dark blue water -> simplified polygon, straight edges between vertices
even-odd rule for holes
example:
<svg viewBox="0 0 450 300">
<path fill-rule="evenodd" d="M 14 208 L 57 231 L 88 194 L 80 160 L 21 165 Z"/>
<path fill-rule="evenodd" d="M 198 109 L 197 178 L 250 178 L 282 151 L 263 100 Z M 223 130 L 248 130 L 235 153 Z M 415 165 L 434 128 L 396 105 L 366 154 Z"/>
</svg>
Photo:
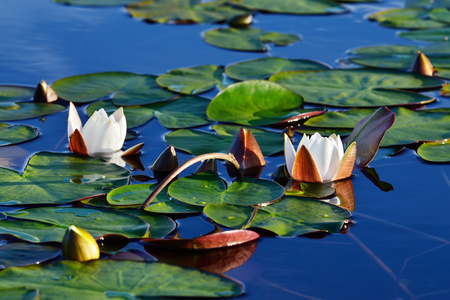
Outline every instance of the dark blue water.
<svg viewBox="0 0 450 300">
<path fill-rule="evenodd" d="M 356 198 L 354 222 L 346 234 L 333 234 L 322 239 L 296 238 L 264 238 L 260 240 L 256 252 L 244 265 L 226 274 L 244 283 L 246 291 L 245 299 L 450 299 L 450 229 L 450 201 L 449 197 L 450 171 L 448 164 L 430 164 L 423 161 L 411 150 L 406 150 L 398 156 L 376 160 L 370 164 L 378 173 L 381 179 L 394 185 L 394 191 L 382 192 L 358 171 L 352 179 Z M 213 24 L 174 26 L 156 24 L 150 25 L 129 17 L 123 7 L 93 8 L 67 6 L 54 3 L 50 0 L 0 0 L 0 84 L 16 84 L 34 86 L 43 78 L 50 83 L 63 77 L 94 72 L 123 71 L 158 75 L 175 68 L 207 64 L 225 65 L 239 61 L 269 56 L 315 59 L 336 68 L 347 50 L 358 47 L 385 44 L 417 45 L 418 43 L 396 37 L 396 30 L 381 27 L 365 19 L 366 14 L 385 8 L 402 6 L 404 1 L 389 1 L 379 4 L 349 5 L 352 13 L 335 16 L 303 16 L 257 15 L 253 27 L 285 33 L 296 33 L 302 35 L 302 41 L 287 47 L 272 47 L 268 53 L 249 53 L 225 50 L 213 47 L 202 41 L 201 32 L 218 27 Z M 31 153 L 44 150 L 67 151 L 66 125 L 67 111 L 45 118 L 45 122 L 34 120 L 14 122 L 36 126 L 42 134 L 37 140 L 16 146 L 0 147 L 0 166 L 22 169 Z M 141 137 L 128 143 L 126 147 L 141 142 L 146 143 L 141 159 L 148 170 L 134 174 L 150 174 L 148 168 L 166 146 L 162 136 L 170 131 L 160 125 L 156 119 L 137 129 Z M 191 237 L 211 230 L 212 226 L 202 218 L 190 218 L 179 221 L 182 237 Z M 268 165 L 263 174 L 266 178 L 284 159 L 280 155 L 267 158 Z M 448 99 L 441 98 L 430 107 L 448 107 Z M 180 162 L 191 156 L 179 153 Z"/>
</svg>

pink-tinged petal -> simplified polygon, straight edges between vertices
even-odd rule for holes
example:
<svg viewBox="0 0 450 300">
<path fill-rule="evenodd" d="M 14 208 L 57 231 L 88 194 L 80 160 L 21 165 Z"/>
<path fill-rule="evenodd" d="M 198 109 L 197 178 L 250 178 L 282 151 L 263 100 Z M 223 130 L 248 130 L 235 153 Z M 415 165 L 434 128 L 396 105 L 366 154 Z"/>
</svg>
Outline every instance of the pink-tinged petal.
<svg viewBox="0 0 450 300">
<path fill-rule="evenodd" d="M 308 149 L 304 146 L 305 145 L 301 146 L 296 155 L 291 175 L 294 180 L 305 182 L 323 182 L 321 175 L 318 169 L 313 157 Z"/>
<path fill-rule="evenodd" d="M 355 162 L 356 156 L 357 151 L 356 142 L 353 142 L 347 149 L 341 162 L 335 176 L 331 179 L 334 181 L 335 180 L 339 180 L 347 178 L 351 176 Z"/>
<path fill-rule="evenodd" d="M 68 122 L 68 136 L 69 142 L 71 136 L 75 130 L 76 129 L 81 132 L 82 128 L 82 124 L 81 120 L 79 116 L 76 108 L 72 102 L 71 101 L 69 105 Z"/>
<path fill-rule="evenodd" d="M 119 123 L 122 118 L 125 117 L 124 114 L 123 107 L 121 107 L 115 111 L 112 115 L 116 121 L 117 122 Z"/>
<path fill-rule="evenodd" d="M 78 129 L 75 129 L 69 140 L 69 150 L 75 153 L 87 156 L 89 155 L 88 150 L 88 148 L 87 148 L 84 140 L 83 137 Z"/>
<path fill-rule="evenodd" d="M 411 72 L 414 73 L 429 76 L 433 76 L 434 72 L 434 69 L 431 63 L 427 57 L 421 51 L 417 51 L 417 54 L 411 68 Z"/>
<path fill-rule="evenodd" d="M 284 134 L 284 148 L 285 164 L 288 171 L 291 177 L 292 177 L 292 170 L 294 163 L 296 155 L 296 153 L 291 141 L 287 134 Z"/>
</svg>

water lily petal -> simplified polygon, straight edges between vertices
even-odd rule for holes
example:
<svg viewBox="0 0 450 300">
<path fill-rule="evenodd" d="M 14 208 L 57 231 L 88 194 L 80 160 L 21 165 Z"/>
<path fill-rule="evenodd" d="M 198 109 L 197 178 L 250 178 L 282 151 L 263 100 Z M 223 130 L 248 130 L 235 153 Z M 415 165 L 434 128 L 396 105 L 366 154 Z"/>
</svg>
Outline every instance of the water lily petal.
<svg viewBox="0 0 450 300">
<path fill-rule="evenodd" d="M 288 135 L 286 134 L 284 134 L 284 151 L 285 161 L 286 167 L 291 177 L 292 177 L 292 171 L 296 155 L 296 153 L 291 141 Z"/>
<path fill-rule="evenodd" d="M 125 140 L 126 135 L 127 131 L 127 127 L 126 118 L 124 114 L 123 107 L 121 107 L 115 111 L 112 115 L 114 117 L 115 121 L 119 123 L 120 131 L 119 139 L 121 140 Z"/>
<path fill-rule="evenodd" d="M 88 156 L 88 149 L 84 140 L 83 137 L 78 129 L 75 129 L 69 140 L 69 148 L 72 152 L 83 155 Z"/>
<path fill-rule="evenodd" d="M 323 182 L 321 175 L 312 155 L 310 151 L 303 144 L 298 151 L 296 155 L 294 163 L 292 169 L 292 173 L 291 175 L 294 180 L 305 182 Z"/>
<path fill-rule="evenodd" d="M 321 174 L 323 181 L 329 181 L 332 179 L 339 167 L 341 160 L 340 161 L 338 150 L 336 146 L 335 140 L 333 139 L 326 138 L 324 141 L 325 147 L 324 147 L 323 170 L 321 170 Z M 315 160 L 317 160 L 316 157 Z"/>
<path fill-rule="evenodd" d="M 68 136 L 69 142 L 71 136 L 75 130 L 76 129 L 78 129 L 81 133 L 82 127 L 82 123 L 76 108 L 72 102 L 71 101 L 69 105 L 68 122 Z"/>
<path fill-rule="evenodd" d="M 339 180 L 347 178 L 351 176 L 355 162 L 356 156 L 357 151 L 356 142 L 353 142 L 347 149 L 337 171 L 335 176 L 331 179 L 334 181 L 335 180 Z"/>
</svg>

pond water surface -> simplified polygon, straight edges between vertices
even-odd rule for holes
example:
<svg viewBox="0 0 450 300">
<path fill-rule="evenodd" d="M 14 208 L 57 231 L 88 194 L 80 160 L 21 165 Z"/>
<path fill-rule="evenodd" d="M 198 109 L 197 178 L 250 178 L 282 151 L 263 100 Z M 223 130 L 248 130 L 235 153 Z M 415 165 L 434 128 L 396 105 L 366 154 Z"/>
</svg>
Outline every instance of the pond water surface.
<svg viewBox="0 0 450 300">
<path fill-rule="evenodd" d="M 301 237 L 292 238 L 266 237 L 259 240 L 256 252 L 246 263 L 225 274 L 245 284 L 245 294 L 243 299 L 450 299 L 450 258 L 449 203 L 450 169 L 447 164 L 431 164 L 420 159 L 414 151 L 408 149 L 396 156 L 374 160 L 369 166 L 375 168 L 381 179 L 393 185 L 393 191 L 383 192 L 358 171 L 352 178 L 356 200 L 353 218 L 355 222 L 345 234 L 332 234 L 320 239 Z M 201 32 L 220 26 L 215 24 L 185 25 L 148 24 L 130 17 L 123 7 L 95 8 L 60 5 L 48 0 L 1 0 L 0 5 L 0 84 L 14 84 L 34 86 L 43 78 L 50 83 L 67 76 L 106 71 L 122 71 L 158 75 L 175 68 L 207 64 L 224 65 L 240 61 L 270 56 L 311 59 L 325 63 L 333 67 L 339 67 L 338 60 L 345 57 L 347 50 L 358 47 L 387 44 L 417 45 L 418 43 L 396 37 L 396 30 L 382 27 L 366 19 L 367 14 L 386 8 L 403 6 L 403 1 L 386 1 L 382 3 L 348 5 L 352 13 L 332 16 L 307 16 L 256 14 L 254 27 L 281 32 L 300 34 L 303 40 L 286 47 L 271 47 L 267 53 L 249 53 L 225 50 L 208 45 L 202 39 Z M 0 165 L 19 170 L 23 168 L 28 158 L 37 151 L 67 151 L 66 122 L 67 114 L 66 110 L 41 120 L 27 120 L 9 123 L 27 124 L 38 128 L 41 133 L 38 139 L 20 145 L 0 148 Z M 136 129 L 140 136 L 130 143 L 146 142 L 141 159 L 147 171 L 133 171 L 133 174 L 150 174 L 149 167 L 166 145 L 163 136 L 170 132 L 155 119 Z M 187 239 L 215 229 L 203 216 L 178 220 L 181 236 Z M 283 155 L 268 157 L 262 177 L 268 179 L 277 166 L 284 163 Z M 448 99 L 439 98 L 428 107 L 448 107 Z M 186 161 L 191 155 L 179 153 L 180 162 Z M 205 95 L 211 99 L 219 90 L 215 90 Z"/>
</svg>

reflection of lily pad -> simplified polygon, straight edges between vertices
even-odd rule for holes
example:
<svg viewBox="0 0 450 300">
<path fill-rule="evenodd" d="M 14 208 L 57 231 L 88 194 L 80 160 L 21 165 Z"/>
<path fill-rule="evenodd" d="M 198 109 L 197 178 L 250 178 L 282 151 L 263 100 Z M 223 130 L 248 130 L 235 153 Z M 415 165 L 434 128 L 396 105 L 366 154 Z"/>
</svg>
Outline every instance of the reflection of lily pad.
<svg viewBox="0 0 450 300">
<path fill-rule="evenodd" d="M 123 72 L 105 72 L 103 73 L 96 73 L 79 75 L 60 79 L 53 83 L 52 87 L 59 96 L 61 98 L 68 101 L 79 103 L 85 103 L 107 98 L 112 99 L 114 104 L 121 106 L 150 104 L 170 99 L 177 95 L 167 90 L 161 89 L 155 82 L 156 76 L 150 75 L 141 75 Z"/>
<path fill-rule="evenodd" d="M 242 206 L 248 206 L 275 201 L 283 196 L 285 191 L 283 187 L 272 181 L 246 177 L 241 180 L 233 182 L 228 188 L 221 178 L 216 175 L 209 173 L 201 173 L 178 179 L 170 185 L 168 191 L 169 195 L 182 202 L 198 206 L 205 206 L 210 203 L 217 204 L 225 203 Z"/>
<path fill-rule="evenodd" d="M 111 260 L 101 259 L 87 262 L 69 261 L 60 261 L 44 266 L 38 265 L 18 268 L 13 267 L 0 272 L 0 292 L 13 288 L 25 287 L 39 290 L 39 297 L 43 299 L 59 299 L 63 294 L 65 299 L 95 299 L 124 298 L 130 299 L 150 297 L 226 297 L 242 295 L 242 287 L 236 282 L 228 278 L 196 270 L 179 267 L 159 262 L 152 262 L 148 263 L 122 260 Z"/>
<path fill-rule="evenodd" d="M 216 1 L 208 3 L 198 3 L 201 1 L 191 0 L 155 0 L 151 1 L 144 1 L 137 3 L 128 5 L 127 9 L 130 14 L 135 18 L 147 20 L 152 22 L 167 23 L 213 23 L 227 20 L 237 16 L 249 14 L 247 10 L 241 9 L 227 5 L 227 3 L 223 1 Z"/>
<path fill-rule="evenodd" d="M 425 143 L 420 146 L 417 150 L 418 155 L 425 160 L 433 162 L 450 162 L 450 139 L 444 139 L 446 140 Z"/>
<path fill-rule="evenodd" d="M 22 86 L 2 85 L 0 85 L 0 102 L 13 102 L 19 100 L 28 100 L 32 98 L 34 94 L 34 88 L 26 87 Z"/>
<path fill-rule="evenodd" d="M 269 78 L 272 74 L 283 71 L 302 70 L 307 70 L 328 69 L 328 67 L 321 63 L 310 60 L 300 59 L 288 59 L 276 57 L 267 57 L 233 64 L 226 66 L 225 72 L 228 76 L 236 80 L 265 79 Z"/>
<path fill-rule="evenodd" d="M 400 32 L 399 35 L 400 37 L 419 41 L 434 42 L 448 42 L 448 38 L 450 35 L 450 27 L 445 27 L 447 28 L 428 29 L 424 30 L 420 30 Z"/>
<path fill-rule="evenodd" d="M 34 244 L 19 242 L 10 243 L 0 246 L 0 269 L 5 267 L 18 266 L 22 266 L 32 264 L 40 263 L 54 258 L 60 254 L 61 250 L 59 246 L 53 245 L 38 244 Z"/>
<path fill-rule="evenodd" d="M 114 164 L 109 164 L 100 159 L 73 155 L 42 152 L 34 155 L 29 161 L 22 175 L 18 172 L 8 169 L 0 168 L 0 204 L 5 205 L 32 204 L 55 203 L 67 203 L 84 197 L 106 193 L 109 189 L 124 185 L 128 183 L 128 172 L 124 169 Z"/>
<path fill-rule="evenodd" d="M 203 36 L 206 42 L 214 46 L 227 49 L 242 51 L 252 51 L 263 52 L 267 51 L 267 47 L 263 44 L 268 43 L 273 43 L 278 46 L 285 46 L 300 40 L 299 36 L 292 34 L 284 34 L 273 32 L 266 32 L 260 29 L 252 28 L 245 29 L 229 28 L 219 28 L 205 32 Z"/>
<path fill-rule="evenodd" d="M 265 80 L 251 80 L 233 84 L 218 94 L 210 103 L 207 109 L 207 116 L 213 120 L 224 122 L 230 122 L 239 124 L 256 126 L 272 124 L 286 119 L 295 115 L 292 111 L 302 105 L 303 101 L 302 97 L 282 86 Z"/>
<path fill-rule="evenodd" d="M 347 12 L 347 9 L 339 4 L 333 1 L 323 0 L 286 0 L 282 1 L 264 0 L 241 0 L 239 1 L 235 1 L 237 5 L 244 7 L 250 10 L 258 10 L 266 12 L 278 13 L 287 14 L 329 14 L 342 13 Z"/>
<path fill-rule="evenodd" d="M 281 72 L 273 75 L 269 80 L 279 83 L 298 94 L 303 96 L 306 102 L 319 105 L 325 105 L 347 107 L 367 107 L 390 106 L 407 105 L 428 103 L 434 101 L 434 99 L 417 93 L 402 91 L 396 89 L 411 89 L 438 88 L 445 82 L 442 80 L 421 75 L 391 70 L 369 69 L 334 69 L 336 70 L 312 71 L 293 71 Z"/>
<path fill-rule="evenodd" d="M 389 27 L 397 28 L 418 29 L 427 29 L 445 27 L 446 24 L 437 20 L 435 20 L 430 16 L 433 10 L 418 8 L 396 8 L 377 12 L 369 16 L 369 19 L 378 21 L 381 25 Z"/>
<path fill-rule="evenodd" d="M 253 228 L 259 228 L 271 231 L 281 236 L 295 236 L 318 231 L 325 231 L 333 233 L 339 232 L 345 221 L 351 219 L 350 214 L 345 210 L 339 207 L 314 199 L 286 196 L 281 200 L 268 206 L 259 207 L 254 218 L 248 227 Z M 240 228 L 248 224 L 250 218 L 255 208 L 245 208 L 227 204 L 209 204 L 204 209 L 205 215 L 217 223 L 224 226 L 232 228 Z"/>
<path fill-rule="evenodd" d="M 195 67 L 175 69 L 166 74 L 160 76 L 155 80 L 159 85 L 173 91 L 185 94 L 198 94 L 209 90 L 222 83 L 223 68 L 213 65 L 204 65 Z"/>
<path fill-rule="evenodd" d="M 32 127 L 25 125 L 11 125 L 3 123 L 0 123 L 0 146 L 5 146 L 19 143 L 31 140 L 38 136 L 37 130 Z"/>
</svg>

